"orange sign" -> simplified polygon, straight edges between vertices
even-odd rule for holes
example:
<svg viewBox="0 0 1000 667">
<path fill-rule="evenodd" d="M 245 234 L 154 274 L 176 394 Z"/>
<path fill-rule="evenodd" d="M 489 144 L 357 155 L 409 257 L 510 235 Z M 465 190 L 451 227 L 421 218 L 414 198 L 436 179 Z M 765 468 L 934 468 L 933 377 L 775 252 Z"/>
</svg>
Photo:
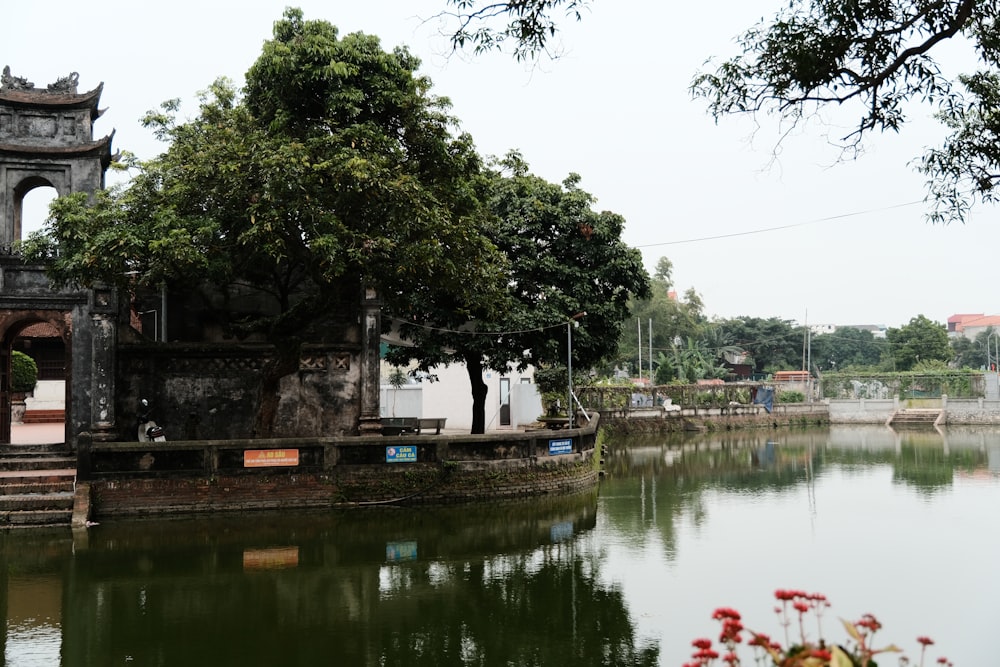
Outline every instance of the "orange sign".
<svg viewBox="0 0 1000 667">
<path fill-rule="evenodd" d="M 297 546 L 265 549 L 246 549 L 243 554 L 243 566 L 245 570 L 254 569 L 278 569 L 298 566 L 299 550 Z"/>
<path fill-rule="evenodd" d="M 295 466 L 299 465 L 299 450 L 295 449 L 269 449 L 265 450 L 244 450 L 244 467 L 248 468 L 259 467 L 282 466 Z"/>
</svg>

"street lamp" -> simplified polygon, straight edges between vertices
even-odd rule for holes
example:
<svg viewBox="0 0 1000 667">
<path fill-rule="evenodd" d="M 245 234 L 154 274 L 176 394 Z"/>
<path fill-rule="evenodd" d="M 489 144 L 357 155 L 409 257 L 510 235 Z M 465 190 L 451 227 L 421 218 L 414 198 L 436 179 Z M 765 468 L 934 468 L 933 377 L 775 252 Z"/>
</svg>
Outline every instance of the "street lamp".
<svg viewBox="0 0 1000 667">
<path fill-rule="evenodd" d="M 578 320 L 586 315 L 586 311 L 582 311 L 572 316 L 567 322 L 567 355 L 568 389 L 567 414 L 568 419 L 567 428 L 573 428 L 573 393 L 572 370 L 572 328 L 579 325 Z"/>
</svg>

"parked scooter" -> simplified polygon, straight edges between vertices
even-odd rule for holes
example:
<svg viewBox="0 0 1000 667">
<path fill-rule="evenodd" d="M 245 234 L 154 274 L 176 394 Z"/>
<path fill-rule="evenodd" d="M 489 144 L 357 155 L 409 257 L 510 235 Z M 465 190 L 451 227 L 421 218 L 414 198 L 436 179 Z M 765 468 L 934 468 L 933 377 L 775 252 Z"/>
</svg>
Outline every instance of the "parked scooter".
<svg viewBox="0 0 1000 667">
<path fill-rule="evenodd" d="M 152 417 L 152 409 L 147 399 L 142 398 L 140 402 L 140 409 L 138 413 L 138 424 L 137 433 L 139 442 L 147 442 L 154 441 L 159 442 L 166 441 L 164 429 L 156 424 Z"/>
</svg>

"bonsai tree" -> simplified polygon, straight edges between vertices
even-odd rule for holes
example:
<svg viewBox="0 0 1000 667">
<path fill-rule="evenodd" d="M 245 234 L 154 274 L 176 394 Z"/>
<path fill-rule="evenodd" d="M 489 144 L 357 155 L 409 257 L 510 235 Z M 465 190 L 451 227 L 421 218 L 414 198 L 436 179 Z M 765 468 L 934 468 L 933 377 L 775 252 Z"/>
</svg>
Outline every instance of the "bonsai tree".
<svg viewBox="0 0 1000 667">
<path fill-rule="evenodd" d="M 38 371 L 36 362 L 29 356 L 19 351 L 13 350 L 11 358 L 11 391 L 19 393 L 26 393 L 34 390 L 38 378 Z"/>
</svg>

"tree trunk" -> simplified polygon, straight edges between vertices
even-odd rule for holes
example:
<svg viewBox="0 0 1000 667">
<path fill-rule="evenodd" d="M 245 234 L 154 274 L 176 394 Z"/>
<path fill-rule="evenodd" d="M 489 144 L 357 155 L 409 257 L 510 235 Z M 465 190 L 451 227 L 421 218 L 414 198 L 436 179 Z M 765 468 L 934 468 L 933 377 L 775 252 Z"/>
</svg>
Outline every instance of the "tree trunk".
<svg viewBox="0 0 1000 667">
<path fill-rule="evenodd" d="M 280 383 L 282 378 L 298 370 L 298 346 L 293 349 L 279 347 L 276 351 L 276 356 L 264 365 L 258 400 L 258 407 L 254 429 L 254 438 L 272 438 L 280 400 Z"/>
<path fill-rule="evenodd" d="M 472 423 L 471 434 L 483 434 L 485 430 L 485 404 L 488 388 L 483 379 L 483 367 L 481 357 L 466 356 L 465 362 L 469 376 L 473 400 L 472 413 Z"/>
</svg>

